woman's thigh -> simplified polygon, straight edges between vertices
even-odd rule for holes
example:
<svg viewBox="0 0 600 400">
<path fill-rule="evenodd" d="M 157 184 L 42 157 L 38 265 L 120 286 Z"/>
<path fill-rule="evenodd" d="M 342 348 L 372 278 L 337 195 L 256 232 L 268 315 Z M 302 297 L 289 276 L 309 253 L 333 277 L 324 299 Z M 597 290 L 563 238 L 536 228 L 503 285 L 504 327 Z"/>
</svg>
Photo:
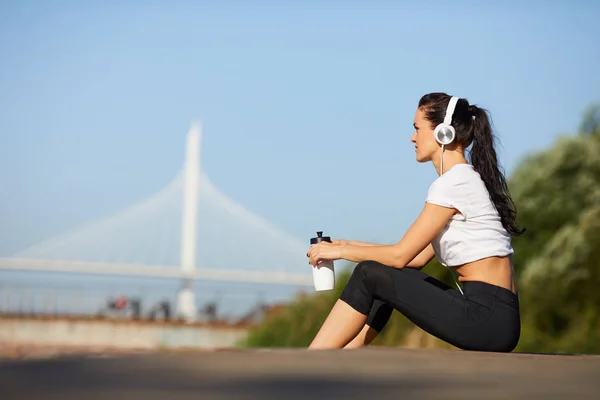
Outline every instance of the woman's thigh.
<svg viewBox="0 0 600 400">
<path fill-rule="evenodd" d="M 377 263 L 371 263 L 363 269 L 366 279 L 373 291 L 374 297 L 397 310 L 416 325 L 425 331 L 458 347 L 468 347 L 476 334 L 476 326 L 484 321 L 488 317 L 492 310 L 487 307 L 468 301 L 459 291 L 432 277 L 421 271 L 412 268 L 396 269 Z"/>
</svg>

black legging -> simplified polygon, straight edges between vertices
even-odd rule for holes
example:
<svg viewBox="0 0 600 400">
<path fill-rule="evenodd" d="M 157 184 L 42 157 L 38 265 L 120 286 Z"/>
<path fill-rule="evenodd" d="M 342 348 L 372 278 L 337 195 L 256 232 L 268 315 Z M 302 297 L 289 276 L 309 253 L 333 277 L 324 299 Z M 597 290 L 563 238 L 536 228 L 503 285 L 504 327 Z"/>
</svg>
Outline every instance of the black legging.
<svg viewBox="0 0 600 400">
<path fill-rule="evenodd" d="M 518 296 L 505 288 L 481 282 L 463 282 L 463 295 L 457 290 L 414 268 L 409 267 L 397 269 L 372 261 L 365 261 L 356 266 L 340 298 L 357 311 L 367 316 L 367 324 L 380 333 L 390 317 L 394 308 L 423 330 L 461 349 L 479 351 L 510 352 L 516 347 L 520 336 L 520 318 Z"/>
</svg>

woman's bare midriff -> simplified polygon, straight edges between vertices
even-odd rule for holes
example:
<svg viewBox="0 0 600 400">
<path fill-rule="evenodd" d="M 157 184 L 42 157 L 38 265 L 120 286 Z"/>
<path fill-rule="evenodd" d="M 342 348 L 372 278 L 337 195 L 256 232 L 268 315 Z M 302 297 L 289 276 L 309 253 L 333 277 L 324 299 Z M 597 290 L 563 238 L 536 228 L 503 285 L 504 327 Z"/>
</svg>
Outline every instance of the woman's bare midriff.
<svg viewBox="0 0 600 400">
<path fill-rule="evenodd" d="M 461 282 L 472 281 L 479 281 L 502 287 L 516 293 L 516 287 L 514 281 L 514 272 L 512 264 L 512 258 L 509 256 L 505 257 L 491 257 L 464 264 L 455 268 L 459 276 L 458 280 Z"/>
</svg>

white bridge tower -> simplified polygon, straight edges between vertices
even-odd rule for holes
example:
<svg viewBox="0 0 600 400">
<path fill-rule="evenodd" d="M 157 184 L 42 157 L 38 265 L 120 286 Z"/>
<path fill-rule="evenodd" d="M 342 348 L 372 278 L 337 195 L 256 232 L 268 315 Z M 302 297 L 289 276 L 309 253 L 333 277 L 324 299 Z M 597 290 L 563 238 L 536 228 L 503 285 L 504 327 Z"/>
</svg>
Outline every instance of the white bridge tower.
<svg viewBox="0 0 600 400">
<path fill-rule="evenodd" d="M 200 159 L 201 127 L 199 123 L 193 123 L 187 135 L 186 154 L 184 172 L 183 205 L 180 261 L 181 269 L 184 274 L 192 274 L 196 271 L 197 221 L 197 215 L 200 175 Z M 180 289 L 178 293 L 177 306 L 177 315 L 189 322 L 193 322 L 196 318 L 197 314 L 196 303 L 195 305 L 194 283 L 193 279 L 183 278 Z"/>
</svg>

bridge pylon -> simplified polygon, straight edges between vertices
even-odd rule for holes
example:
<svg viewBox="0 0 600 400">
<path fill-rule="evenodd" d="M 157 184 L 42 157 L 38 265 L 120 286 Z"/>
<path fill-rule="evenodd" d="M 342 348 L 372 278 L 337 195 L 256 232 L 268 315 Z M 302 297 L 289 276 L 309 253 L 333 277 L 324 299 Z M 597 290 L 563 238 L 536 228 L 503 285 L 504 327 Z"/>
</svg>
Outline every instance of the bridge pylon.
<svg viewBox="0 0 600 400">
<path fill-rule="evenodd" d="M 200 181 L 200 161 L 201 127 L 199 123 L 193 122 L 187 136 L 185 165 L 184 168 L 184 183 L 181 242 L 180 261 L 182 273 L 194 274 L 196 266 L 197 224 L 199 187 Z M 184 278 L 181 284 L 177 299 L 177 316 L 189 322 L 193 322 L 197 316 L 197 310 L 194 291 L 193 280 Z"/>
</svg>

